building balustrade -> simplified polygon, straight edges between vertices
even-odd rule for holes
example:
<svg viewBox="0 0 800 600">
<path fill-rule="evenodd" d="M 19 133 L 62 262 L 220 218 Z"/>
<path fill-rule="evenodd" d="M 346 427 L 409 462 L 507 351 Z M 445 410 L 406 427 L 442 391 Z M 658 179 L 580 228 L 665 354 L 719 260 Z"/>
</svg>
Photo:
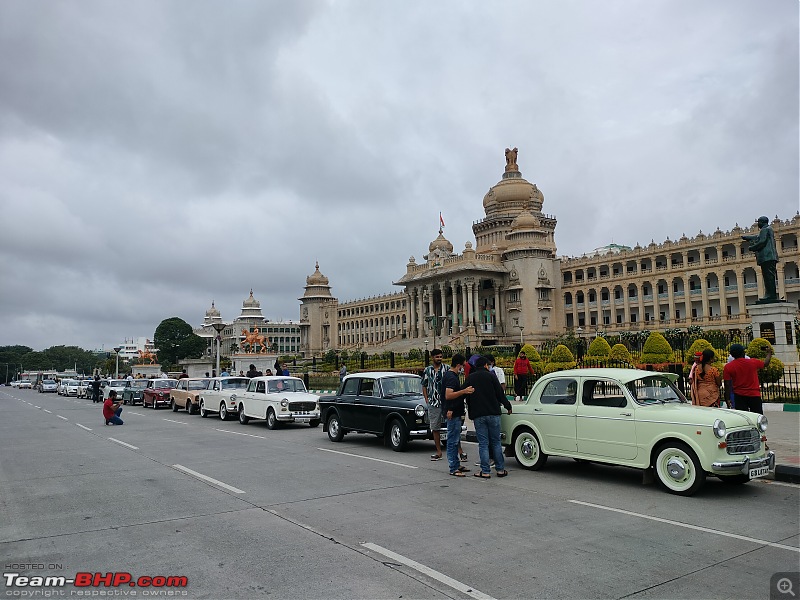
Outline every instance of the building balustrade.
<svg viewBox="0 0 800 600">
<path fill-rule="evenodd" d="M 718 263 L 718 259 L 714 258 L 708 258 L 710 259 L 705 259 L 705 263 L 706 265 L 710 264 L 714 264 Z"/>
<path fill-rule="evenodd" d="M 732 262 L 737 260 L 738 259 L 734 256 L 727 256 L 722 258 L 723 262 Z"/>
<path fill-rule="evenodd" d="M 737 291 L 738 289 L 738 285 L 726 285 L 725 288 L 726 292 L 731 291 Z"/>
<path fill-rule="evenodd" d="M 675 298 L 679 297 L 683 297 L 685 295 L 683 290 L 681 290 L 673 293 Z"/>
<path fill-rule="evenodd" d="M 755 282 L 753 283 L 745 283 L 744 286 L 745 289 L 757 289 L 757 283 Z"/>
<path fill-rule="evenodd" d="M 640 269 L 642 274 L 646 273 L 650 273 L 652 272 L 652 268 L 650 267 L 644 267 Z"/>
<path fill-rule="evenodd" d="M 656 267 L 656 271 L 665 271 L 667 270 L 667 266 L 665 265 L 659 265 L 657 266 Z"/>
<path fill-rule="evenodd" d="M 653 295 L 651 294 L 644 294 L 643 297 L 644 302 L 652 302 L 653 298 Z"/>
<path fill-rule="evenodd" d="M 698 295 L 702 294 L 702 289 L 700 288 L 690 289 L 690 295 Z"/>
<path fill-rule="evenodd" d="M 800 284 L 800 278 L 787 278 L 783 281 L 785 285 L 793 285 Z"/>
<path fill-rule="evenodd" d="M 589 307 L 592 308 L 596 308 L 597 306 L 597 302 L 595 301 L 591 302 L 589 302 Z"/>
<path fill-rule="evenodd" d="M 717 286 L 713 286 L 715 287 L 708 287 L 707 290 L 710 293 L 718 293 L 720 288 Z"/>
</svg>

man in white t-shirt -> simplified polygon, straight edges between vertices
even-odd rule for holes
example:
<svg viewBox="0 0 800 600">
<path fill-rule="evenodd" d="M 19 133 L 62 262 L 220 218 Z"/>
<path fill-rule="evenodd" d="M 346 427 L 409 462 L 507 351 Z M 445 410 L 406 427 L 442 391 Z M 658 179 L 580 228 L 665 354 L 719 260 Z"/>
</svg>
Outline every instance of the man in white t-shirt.
<svg viewBox="0 0 800 600">
<path fill-rule="evenodd" d="M 496 366 L 494 356 L 489 354 L 490 355 L 485 355 L 485 357 L 489 363 L 490 370 L 494 373 L 498 380 L 504 393 L 505 393 L 506 389 L 506 381 L 505 374 L 502 368 Z"/>
</svg>

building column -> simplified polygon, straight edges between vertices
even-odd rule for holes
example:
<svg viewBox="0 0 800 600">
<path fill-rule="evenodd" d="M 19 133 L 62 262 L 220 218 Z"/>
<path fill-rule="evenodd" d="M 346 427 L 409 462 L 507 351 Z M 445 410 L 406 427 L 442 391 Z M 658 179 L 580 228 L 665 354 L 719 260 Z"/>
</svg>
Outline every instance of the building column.
<svg viewBox="0 0 800 600">
<path fill-rule="evenodd" d="M 779 262 L 777 266 L 777 274 L 776 289 L 778 298 L 786 298 L 785 285 L 785 276 L 784 263 Z"/>
<path fill-rule="evenodd" d="M 450 313 L 450 319 L 452 326 L 452 331 L 458 332 L 458 325 L 457 316 L 458 312 L 457 308 L 458 302 L 458 298 L 456 280 L 450 280 L 448 281 L 452 300 L 452 309 Z"/>
<path fill-rule="evenodd" d="M 724 268 L 722 273 L 716 272 L 718 279 L 719 284 L 720 306 L 720 317 L 723 322 L 727 320 L 727 295 L 725 287 L 724 272 Z"/>
<path fill-rule="evenodd" d="M 737 278 L 737 292 L 739 304 L 739 315 L 745 315 L 745 294 L 744 279 L 743 272 L 741 271 L 735 274 Z M 737 254 L 738 252 L 738 245 L 737 247 Z"/>
<path fill-rule="evenodd" d="M 703 274 L 700 279 L 701 288 L 702 313 L 701 317 L 703 322 L 710 317 L 708 295 L 707 274 Z"/>
<path fill-rule="evenodd" d="M 675 310 L 674 283 L 673 279 L 665 279 L 666 283 L 668 295 L 668 313 L 667 317 L 669 320 L 670 325 L 672 328 L 675 318 Z M 667 259 L 669 262 L 669 257 Z"/>
<path fill-rule="evenodd" d="M 408 338 L 415 338 L 416 320 L 415 308 L 416 298 L 416 288 L 411 288 L 408 292 L 407 308 L 408 334 Z"/>
<path fill-rule="evenodd" d="M 418 289 L 417 304 L 417 309 L 418 311 L 416 319 L 417 329 L 417 338 L 422 338 L 424 335 L 424 286 L 420 286 Z"/>
<path fill-rule="evenodd" d="M 495 333 L 499 333 L 502 329 L 501 310 L 501 305 L 500 301 L 501 295 L 501 287 L 498 281 L 493 280 L 493 284 L 495 291 Z"/>
<path fill-rule="evenodd" d="M 474 285 L 474 281 L 467 282 L 468 289 L 467 296 L 467 325 L 474 325 L 473 300 L 474 296 L 473 291 Z"/>
<path fill-rule="evenodd" d="M 469 324 L 468 319 L 467 299 L 468 299 L 466 278 L 461 280 L 462 298 L 461 306 L 462 312 L 462 327 L 467 328 Z"/>
<path fill-rule="evenodd" d="M 472 302 L 473 310 L 473 320 L 478 330 L 481 323 L 481 319 L 479 297 L 480 281 L 479 279 L 473 283 L 472 290 L 473 298 Z"/>
<path fill-rule="evenodd" d="M 626 328 L 630 323 L 630 312 L 629 297 L 628 295 L 629 291 L 626 286 L 623 290 L 623 314 L 624 312 L 623 320 L 623 324 Z"/>
<path fill-rule="evenodd" d="M 645 320 L 644 291 L 643 293 L 644 286 L 646 282 L 642 281 L 637 286 L 637 295 L 639 311 L 639 317 L 640 322 L 644 322 Z"/>
<path fill-rule="evenodd" d="M 685 274 L 682 279 L 684 284 L 684 301 L 685 311 L 687 322 L 691 324 L 691 295 L 689 287 L 689 276 Z"/>
</svg>

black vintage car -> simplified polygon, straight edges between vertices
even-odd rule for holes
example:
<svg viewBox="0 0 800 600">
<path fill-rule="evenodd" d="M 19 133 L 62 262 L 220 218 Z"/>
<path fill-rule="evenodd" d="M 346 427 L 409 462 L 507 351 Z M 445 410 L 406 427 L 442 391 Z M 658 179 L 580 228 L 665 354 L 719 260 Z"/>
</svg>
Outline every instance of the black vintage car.
<svg viewBox="0 0 800 600">
<path fill-rule="evenodd" d="M 363 372 L 345 376 L 336 396 L 322 396 L 319 400 L 323 428 L 333 442 L 340 442 L 346 433 L 369 433 L 383 437 L 391 448 L 396 451 L 404 450 L 408 442 L 415 439 L 432 439 L 428 414 L 428 406 L 422 394 L 421 379 L 418 375 L 390 372 Z M 446 428 L 441 428 L 441 441 L 447 440 Z M 467 429 L 462 425 L 462 433 Z"/>
<path fill-rule="evenodd" d="M 127 381 L 122 393 L 122 402 L 126 405 L 134 405 L 143 403 L 143 390 L 147 387 L 148 381 L 147 379 L 135 379 Z"/>
</svg>

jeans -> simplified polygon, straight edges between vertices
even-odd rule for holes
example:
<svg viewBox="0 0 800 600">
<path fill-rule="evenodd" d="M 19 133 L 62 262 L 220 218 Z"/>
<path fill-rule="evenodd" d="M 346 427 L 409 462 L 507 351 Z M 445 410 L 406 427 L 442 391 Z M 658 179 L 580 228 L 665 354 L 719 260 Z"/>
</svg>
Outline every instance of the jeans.
<svg viewBox="0 0 800 600">
<path fill-rule="evenodd" d="M 460 442 L 462 421 L 460 416 L 456 416 L 446 420 L 447 428 L 446 454 L 448 461 L 450 473 L 456 472 L 460 466 L 460 462 L 458 450 Z"/>
<path fill-rule="evenodd" d="M 482 474 L 491 474 L 489 461 L 490 461 L 489 451 L 490 447 L 495 461 L 495 468 L 497 472 L 501 472 L 505 470 L 504 465 L 504 457 L 500 441 L 500 415 L 490 415 L 474 418 L 475 430 L 479 446 L 479 455 Z M 449 438 L 448 440 L 448 451 L 449 449 Z"/>
<path fill-rule="evenodd" d="M 112 425 L 122 425 L 124 424 L 120 416 L 123 409 L 120 406 L 116 411 L 114 416 L 107 420 L 105 424 Z"/>
</svg>

